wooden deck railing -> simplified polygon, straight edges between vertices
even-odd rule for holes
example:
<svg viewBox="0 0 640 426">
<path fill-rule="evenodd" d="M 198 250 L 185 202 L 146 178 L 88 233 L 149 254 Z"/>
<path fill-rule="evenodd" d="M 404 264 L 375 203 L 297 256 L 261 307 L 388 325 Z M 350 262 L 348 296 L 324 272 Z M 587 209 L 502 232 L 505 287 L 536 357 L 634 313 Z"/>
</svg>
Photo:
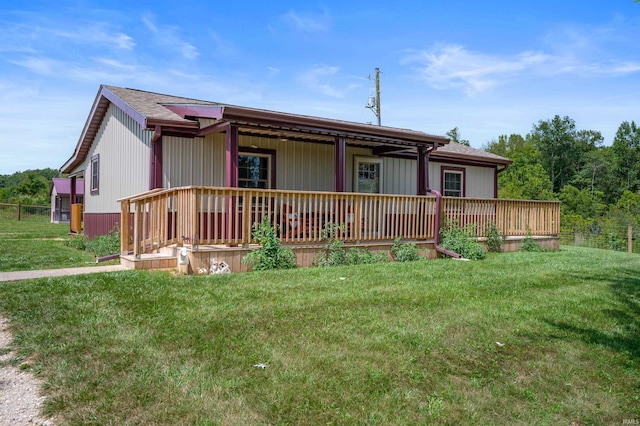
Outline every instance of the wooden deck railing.
<svg viewBox="0 0 640 426">
<path fill-rule="evenodd" d="M 210 245 L 242 245 L 251 243 L 253 229 L 266 217 L 276 228 L 283 243 L 320 243 L 323 239 L 323 229 L 330 223 L 341 226 L 340 239 L 348 242 L 389 241 L 399 237 L 416 240 L 426 240 L 434 238 L 436 228 L 435 219 L 435 197 L 394 195 L 247 189 L 191 186 L 156 190 L 121 200 L 121 249 L 123 253 L 131 251 L 137 255 L 175 244 Z M 490 223 L 495 222 L 503 235 L 524 235 L 528 230 L 535 235 L 554 235 L 559 233 L 559 203 L 458 198 L 443 197 L 443 218 L 448 218 L 462 225 L 473 223 L 480 237 Z"/>
</svg>

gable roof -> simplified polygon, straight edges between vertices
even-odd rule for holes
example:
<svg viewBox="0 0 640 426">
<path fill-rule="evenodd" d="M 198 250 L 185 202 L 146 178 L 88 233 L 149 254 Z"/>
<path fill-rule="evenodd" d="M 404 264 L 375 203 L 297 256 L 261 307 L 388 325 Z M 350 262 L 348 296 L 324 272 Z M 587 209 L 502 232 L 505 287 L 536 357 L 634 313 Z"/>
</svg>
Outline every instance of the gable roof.
<svg viewBox="0 0 640 426">
<path fill-rule="evenodd" d="M 274 137 L 285 132 L 287 137 L 310 142 L 331 142 L 337 137 L 343 137 L 352 143 L 376 147 L 380 149 L 413 150 L 418 146 L 435 147 L 440 151 L 450 142 L 448 138 L 429 134 L 419 131 L 367 124 L 238 106 L 113 86 L 101 85 L 73 154 L 60 169 L 62 173 L 70 173 L 85 160 L 105 114 L 110 104 L 114 104 L 135 120 L 144 129 L 165 131 L 193 136 L 201 135 L 217 125 L 236 124 L 246 134 L 266 135 Z M 510 160 L 471 148 L 463 152 L 458 148 L 442 151 L 442 155 L 455 157 L 462 154 L 470 160 L 477 159 L 495 164 L 508 164 Z M 216 125 L 203 128 L 199 119 L 212 119 Z"/>
<path fill-rule="evenodd" d="M 71 183 L 71 179 L 67 178 L 53 178 L 50 186 L 49 197 L 55 188 L 57 195 L 70 195 Z M 84 183 L 83 179 L 76 179 L 76 194 L 82 195 L 84 192 Z"/>
</svg>

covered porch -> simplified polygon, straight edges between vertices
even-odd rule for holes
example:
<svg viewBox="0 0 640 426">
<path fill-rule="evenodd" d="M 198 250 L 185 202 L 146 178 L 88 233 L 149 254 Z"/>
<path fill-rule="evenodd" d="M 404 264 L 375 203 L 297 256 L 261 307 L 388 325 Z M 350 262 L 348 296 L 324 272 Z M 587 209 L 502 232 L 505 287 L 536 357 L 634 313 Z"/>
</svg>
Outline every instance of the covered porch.
<svg viewBox="0 0 640 426">
<path fill-rule="evenodd" d="M 438 231 L 448 220 L 463 226 L 470 226 L 481 240 L 490 224 L 495 224 L 507 241 L 520 241 L 526 234 L 546 241 L 549 246 L 557 249 L 557 237 L 559 233 L 559 202 L 441 197 L 435 190 L 426 195 L 402 195 L 296 191 L 194 186 L 167 189 L 159 189 L 119 200 L 121 204 L 121 255 L 135 262 L 161 254 L 175 258 L 175 247 L 188 247 L 190 253 L 210 253 L 206 257 L 219 259 L 231 252 L 245 252 L 253 248 L 252 232 L 265 217 L 275 227 L 282 242 L 298 251 L 299 266 L 309 266 L 309 260 L 324 242 L 323 230 L 331 224 L 339 227 L 338 238 L 347 244 L 367 246 L 387 250 L 395 238 L 417 242 L 431 258 L 437 256 Z M 156 267 L 173 267 L 172 262 L 156 263 Z"/>
</svg>

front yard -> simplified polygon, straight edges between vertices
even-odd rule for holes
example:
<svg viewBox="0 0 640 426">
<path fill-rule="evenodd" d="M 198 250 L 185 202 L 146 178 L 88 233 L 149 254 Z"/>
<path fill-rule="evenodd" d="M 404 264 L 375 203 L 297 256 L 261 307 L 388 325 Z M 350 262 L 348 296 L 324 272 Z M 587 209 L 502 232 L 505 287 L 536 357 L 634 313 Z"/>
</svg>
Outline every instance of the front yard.
<svg viewBox="0 0 640 426">
<path fill-rule="evenodd" d="M 10 318 L 22 367 L 45 379 L 46 410 L 59 421 L 74 424 L 521 424 L 620 424 L 640 417 L 640 256 L 564 246 L 560 252 L 496 254 L 482 261 L 464 262 L 445 260 L 210 276 L 175 276 L 168 273 L 131 271 L 6 284 L 0 285 L 0 313 Z"/>
</svg>

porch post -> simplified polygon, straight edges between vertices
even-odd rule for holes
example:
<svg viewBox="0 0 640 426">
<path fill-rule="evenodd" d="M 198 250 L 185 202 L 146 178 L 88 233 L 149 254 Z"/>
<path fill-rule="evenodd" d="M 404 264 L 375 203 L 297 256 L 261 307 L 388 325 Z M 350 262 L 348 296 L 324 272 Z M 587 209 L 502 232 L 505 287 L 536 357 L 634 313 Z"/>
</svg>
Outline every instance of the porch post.
<svg viewBox="0 0 640 426">
<path fill-rule="evenodd" d="M 161 126 L 156 126 L 154 134 L 152 138 L 150 149 L 150 165 L 149 186 L 149 190 L 157 189 L 162 187 L 162 141 Z"/>
<path fill-rule="evenodd" d="M 346 142 L 345 138 L 340 137 L 336 137 L 335 141 L 334 158 L 334 169 L 335 179 L 334 192 L 346 192 Z"/>
<path fill-rule="evenodd" d="M 427 191 L 427 188 L 429 188 L 428 167 L 428 150 L 423 146 L 417 146 L 417 195 L 426 195 Z"/>
<path fill-rule="evenodd" d="M 70 216 L 69 221 L 70 225 L 70 232 L 73 233 L 73 221 L 71 217 L 72 215 L 71 211 L 73 210 L 71 205 L 75 204 L 76 200 L 76 179 L 77 179 L 75 175 L 70 176 L 70 213 L 69 211 Z"/>
<path fill-rule="evenodd" d="M 238 158 L 239 152 L 238 129 L 237 125 L 232 125 L 227 129 L 226 136 L 226 165 L 225 169 L 226 176 L 225 185 L 228 187 L 238 187 Z"/>
</svg>

